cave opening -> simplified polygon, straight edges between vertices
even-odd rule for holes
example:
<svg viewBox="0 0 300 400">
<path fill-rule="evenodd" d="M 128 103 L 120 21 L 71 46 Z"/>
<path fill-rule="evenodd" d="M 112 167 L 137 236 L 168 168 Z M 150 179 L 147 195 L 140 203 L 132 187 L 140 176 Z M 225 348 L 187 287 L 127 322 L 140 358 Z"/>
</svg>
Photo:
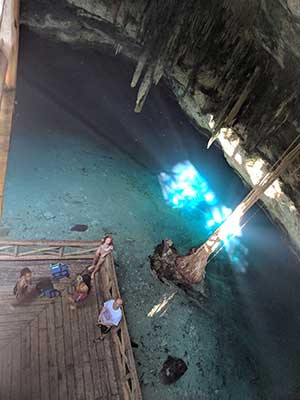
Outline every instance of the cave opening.
<svg viewBox="0 0 300 400">
<path fill-rule="evenodd" d="M 54 25 L 55 7 L 45 20 L 37 21 L 48 10 L 47 0 L 37 7 L 37 16 L 33 17 L 30 8 L 31 1 L 23 9 L 23 24 L 21 28 L 16 100 L 5 184 L 3 215 L 0 231 L 1 239 L 40 240 L 94 240 L 111 233 L 115 245 L 114 256 L 142 393 L 144 399 L 276 399 L 298 398 L 299 392 L 299 295 L 300 271 L 298 259 L 293 249 L 297 249 L 297 239 L 291 241 L 291 230 L 284 235 L 285 222 L 273 220 L 283 209 L 271 211 L 272 221 L 268 218 L 268 199 L 292 208 L 297 206 L 297 191 L 284 198 L 294 185 L 289 180 L 269 193 L 267 201 L 251 209 L 248 222 L 233 240 L 228 234 L 228 241 L 209 263 L 204 284 L 199 288 L 178 287 L 154 276 L 148 258 L 156 244 L 169 237 L 183 255 L 204 242 L 246 195 L 249 189 L 234 170 L 238 164 L 253 180 L 254 186 L 265 171 L 265 163 L 273 162 L 284 147 L 283 142 L 272 152 L 257 151 L 257 137 L 247 143 L 247 137 L 227 130 L 216 131 L 218 140 L 207 151 L 209 124 L 199 126 L 187 111 L 192 109 L 193 102 L 184 103 L 183 95 L 169 75 L 152 87 L 146 99 L 142 96 L 142 110 L 137 114 L 134 109 L 140 88 L 129 88 L 136 69 L 137 59 L 123 52 L 115 55 L 108 40 L 98 46 L 94 38 L 89 42 L 77 36 L 77 28 L 72 16 L 72 7 L 79 7 L 83 19 L 79 31 L 97 35 L 93 14 L 101 14 L 100 28 L 109 37 L 115 23 L 120 36 L 120 19 L 129 18 L 128 26 L 134 26 L 133 16 L 122 11 L 123 2 L 113 1 L 112 17 L 107 17 L 110 3 L 89 1 L 83 8 L 71 0 Z M 54 398 L 71 398 L 67 369 L 56 371 L 51 363 L 50 351 L 46 380 L 39 369 L 39 385 L 46 382 L 50 392 L 36 391 L 26 392 L 25 398 L 48 399 L 56 382 L 58 388 Z M 161 370 L 163 365 L 179 359 L 184 361 L 183 374 L 175 384 L 165 385 Z M 276 126 L 266 129 L 272 131 L 289 123 L 285 116 L 293 114 L 295 99 L 290 92 L 279 112 L 274 103 L 270 109 L 277 110 Z M 199 66 L 208 55 L 199 51 L 195 65 L 189 68 L 188 91 L 201 102 L 197 78 Z M 228 116 L 236 104 L 237 98 L 228 98 L 227 114 L 218 110 L 218 99 L 209 104 L 208 114 L 216 113 L 216 126 L 231 125 Z M 258 80 L 256 58 L 251 65 L 244 66 L 245 85 L 240 89 L 238 99 Z M 88 382 L 88 370 L 92 371 L 92 358 L 87 358 L 81 367 L 84 384 L 83 399 L 100 398 L 86 389 L 96 381 Z M 259 104 L 262 92 L 255 92 L 254 98 L 242 110 L 241 120 L 233 123 L 243 124 L 255 103 Z M 155 63 L 144 64 L 152 69 L 161 65 L 163 49 L 151 43 L 156 52 Z M 2 383 L 1 398 L 14 399 L 10 381 Z M 28 382 L 33 382 L 34 360 L 24 364 Z M 166 57 L 167 68 L 172 69 L 182 62 L 184 52 L 173 63 Z M 231 86 L 227 71 L 221 70 L 231 92 L 236 94 L 236 86 Z M 114 399 L 118 395 L 101 393 L 103 399 Z M 1 371 L 5 369 L 5 360 L 0 351 Z M 170 46 L 170 56 L 182 42 Z M 200 24 L 195 13 L 184 24 L 192 20 Z M 211 95 L 214 87 L 207 87 L 202 90 Z M 79 392 L 76 368 L 74 388 Z M 179 19 L 183 13 L 179 12 L 169 17 Z M 148 29 L 147 34 L 158 40 L 153 31 Z M 291 208 L 289 221 L 296 219 Z M 215 32 L 207 30 L 208 39 Z M 259 119 L 262 127 L 267 122 Z M 0 313 L 0 331 L 3 324 Z M 244 55 L 247 60 L 249 47 Z M 67 35 L 77 37 L 73 41 Z M 59 351 L 55 362 L 59 363 Z"/>
</svg>

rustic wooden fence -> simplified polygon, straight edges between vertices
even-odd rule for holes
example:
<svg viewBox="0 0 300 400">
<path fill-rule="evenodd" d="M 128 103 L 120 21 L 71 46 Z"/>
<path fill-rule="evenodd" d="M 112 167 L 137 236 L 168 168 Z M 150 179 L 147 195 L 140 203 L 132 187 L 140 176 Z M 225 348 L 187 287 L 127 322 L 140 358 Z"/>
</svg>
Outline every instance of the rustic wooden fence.
<svg viewBox="0 0 300 400">
<path fill-rule="evenodd" d="M 44 240 L 38 241 L 10 241 L 0 240 L 0 260 L 9 260 L 13 261 L 22 260 L 61 260 L 92 259 L 99 244 L 99 241 L 69 241 L 65 240 L 57 241 L 48 241 Z"/>
</svg>

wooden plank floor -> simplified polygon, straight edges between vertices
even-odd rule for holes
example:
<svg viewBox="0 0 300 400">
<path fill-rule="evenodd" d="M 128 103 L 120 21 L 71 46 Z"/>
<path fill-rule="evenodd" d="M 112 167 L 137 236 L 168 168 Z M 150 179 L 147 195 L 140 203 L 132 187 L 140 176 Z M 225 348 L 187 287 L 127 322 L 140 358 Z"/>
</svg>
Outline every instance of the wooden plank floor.
<svg viewBox="0 0 300 400">
<path fill-rule="evenodd" d="M 66 297 L 71 280 L 67 279 L 61 280 L 58 288 L 63 291 L 63 296 L 52 300 L 38 298 L 31 304 L 21 307 L 11 308 L 9 301 L 13 300 L 12 291 L 20 269 L 26 266 L 30 266 L 36 279 L 49 274 L 49 262 L 39 262 L 34 264 L 27 262 L 0 262 L 0 271 L 0 300 L 0 400 L 113 400 L 124 399 L 123 384 L 119 365 L 114 354 L 114 342 L 113 335 L 109 335 L 102 341 L 96 343 L 92 342 L 100 333 L 95 325 L 99 308 L 99 304 L 102 300 L 98 282 L 85 304 L 75 311 L 70 310 Z M 86 261 L 69 263 L 73 277 L 83 270 L 82 266 L 86 265 Z"/>
</svg>

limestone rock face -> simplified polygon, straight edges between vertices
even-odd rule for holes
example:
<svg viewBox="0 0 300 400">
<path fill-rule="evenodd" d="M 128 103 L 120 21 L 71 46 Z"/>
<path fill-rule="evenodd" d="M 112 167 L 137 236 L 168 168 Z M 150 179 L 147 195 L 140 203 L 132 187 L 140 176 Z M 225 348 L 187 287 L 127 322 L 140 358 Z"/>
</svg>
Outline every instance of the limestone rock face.
<svg viewBox="0 0 300 400">
<path fill-rule="evenodd" d="M 295 17 L 299 17 L 300 19 L 300 4 L 298 0 L 287 0 L 287 3 L 289 8 L 291 12 Z"/>
<path fill-rule="evenodd" d="M 140 85 L 137 109 L 141 108 L 151 88 L 163 75 L 175 94 L 180 105 L 197 126 L 206 129 L 208 137 L 213 136 L 223 148 L 227 160 L 250 186 L 255 185 L 266 170 L 275 163 L 286 148 L 300 133 L 300 107 L 299 103 L 300 83 L 300 4 L 298 0 L 231 0 L 155 2 L 159 7 L 151 7 L 152 3 L 145 0 L 40 0 L 27 0 L 22 3 L 21 19 L 24 24 L 37 31 L 64 41 L 108 47 L 116 52 L 122 52 L 140 64 L 133 84 Z M 300 160 L 296 161 L 262 199 L 273 219 L 280 224 L 287 233 L 295 248 L 300 252 Z"/>
</svg>

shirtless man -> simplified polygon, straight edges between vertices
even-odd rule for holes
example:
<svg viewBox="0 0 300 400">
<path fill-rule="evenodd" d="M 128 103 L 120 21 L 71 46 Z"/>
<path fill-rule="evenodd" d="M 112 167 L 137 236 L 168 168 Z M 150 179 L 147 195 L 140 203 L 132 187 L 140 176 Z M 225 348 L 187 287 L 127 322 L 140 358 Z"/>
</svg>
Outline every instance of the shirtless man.
<svg viewBox="0 0 300 400">
<path fill-rule="evenodd" d="M 95 279 L 95 275 L 100 269 L 105 260 L 106 256 L 112 253 L 113 249 L 113 241 L 111 236 L 107 234 L 101 241 L 101 243 L 99 247 L 96 252 L 93 262 L 92 266 L 89 269 L 89 271 L 92 271 L 91 278 L 93 280 Z"/>
</svg>

